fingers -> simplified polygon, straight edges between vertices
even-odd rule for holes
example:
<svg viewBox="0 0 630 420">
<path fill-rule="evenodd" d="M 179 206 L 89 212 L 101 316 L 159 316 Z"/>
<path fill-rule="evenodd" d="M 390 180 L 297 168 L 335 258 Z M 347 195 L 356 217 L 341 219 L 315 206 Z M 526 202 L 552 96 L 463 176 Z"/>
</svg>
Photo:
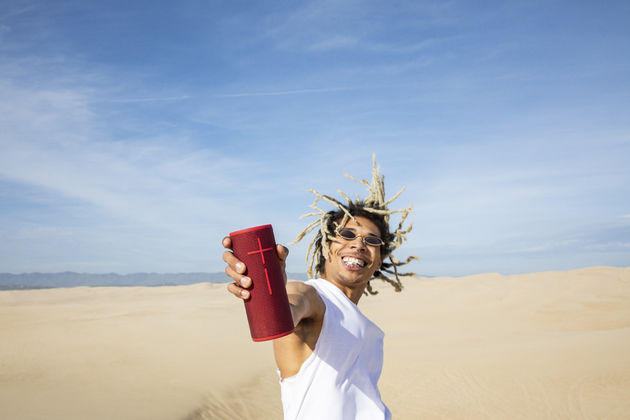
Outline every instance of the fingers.
<svg viewBox="0 0 630 420">
<path fill-rule="evenodd" d="M 286 260 L 288 256 L 290 250 L 282 245 L 278 244 L 279 245 L 276 245 L 278 257 L 279 258 L 281 267 L 283 272 L 283 276 L 285 279 L 285 284 L 286 282 L 286 274 L 284 273 L 286 268 Z"/>
<path fill-rule="evenodd" d="M 228 265 L 225 270 L 226 274 L 235 281 L 232 283 L 228 284 L 227 288 L 230 293 L 239 298 L 246 300 L 250 298 L 250 293 L 247 289 L 252 286 L 252 281 L 250 277 L 244 276 L 236 271 L 230 266 Z"/>
<path fill-rule="evenodd" d="M 227 264 L 225 271 L 226 275 L 233 279 L 233 283 L 228 284 L 227 290 L 235 296 L 241 299 L 246 300 L 250 298 L 250 291 L 248 290 L 252 285 L 252 281 L 250 277 L 246 276 L 247 269 L 244 263 L 239 260 L 231 251 L 232 247 L 232 243 L 230 238 L 226 236 L 222 241 L 222 246 L 228 250 L 223 253 L 222 258 Z M 277 243 L 276 249 L 282 270 L 284 283 L 287 279 L 285 271 L 287 257 L 289 253 L 289 249 Z"/>
<path fill-rule="evenodd" d="M 276 247 L 277 253 L 280 260 L 282 264 L 284 264 L 287 258 L 289 253 L 289 249 L 280 244 L 277 244 Z"/>
<path fill-rule="evenodd" d="M 282 245 L 278 244 L 277 243 L 276 248 L 282 271 L 282 274 L 283 280 L 285 284 L 287 283 L 286 266 L 286 260 L 288 256 L 290 250 Z"/>
<path fill-rule="evenodd" d="M 240 287 L 239 287 L 237 283 L 231 283 L 227 285 L 227 290 L 235 296 L 243 300 L 246 300 L 250 298 L 250 293 L 247 289 Z"/>
<path fill-rule="evenodd" d="M 246 268 L 244 264 L 231 252 L 232 246 L 231 238 L 227 237 L 223 237 L 222 244 L 225 248 L 231 251 L 225 251 L 222 256 L 223 260 L 228 264 L 228 268 L 231 268 L 232 272 L 238 274 L 243 274 L 246 272 Z M 236 277 L 229 273 L 228 275 L 235 280 L 239 280 L 241 277 Z M 227 273 L 227 268 L 225 272 Z"/>
<path fill-rule="evenodd" d="M 225 273 L 235 281 L 232 283 L 228 284 L 227 288 L 230 293 L 239 298 L 245 300 L 249 299 L 251 293 L 246 289 L 252 286 L 252 281 L 250 277 L 245 276 L 246 270 L 246 266 L 230 251 L 225 251 L 222 256 L 223 260 L 228 264 L 225 269 Z M 222 241 L 223 248 L 232 250 L 232 243 L 230 237 L 224 237 Z"/>
<path fill-rule="evenodd" d="M 246 266 L 237 258 L 234 255 L 231 251 L 225 251 L 222 256 L 223 260 L 227 263 L 229 268 L 231 268 L 233 272 L 241 275 L 246 272 Z M 229 273 L 228 275 L 232 277 Z"/>
<path fill-rule="evenodd" d="M 250 277 L 246 276 L 235 271 L 232 267 L 228 266 L 225 269 L 225 273 L 234 280 L 234 283 L 242 287 L 247 288 L 251 287 L 252 283 L 252 281 Z"/>
</svg>

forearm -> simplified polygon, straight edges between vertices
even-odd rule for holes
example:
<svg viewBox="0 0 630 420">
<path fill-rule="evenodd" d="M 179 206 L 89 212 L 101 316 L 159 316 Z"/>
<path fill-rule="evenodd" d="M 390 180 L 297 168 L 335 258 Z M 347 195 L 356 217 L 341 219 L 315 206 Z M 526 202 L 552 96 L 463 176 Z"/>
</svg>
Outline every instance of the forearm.
<svg viewBox="0 0 630 420">
<path fill-rule="evenodd" d="M 299 370 L 303 362 L 309 357 L 316 345 L 321 328 L 325 311 L 325 304 L 317 292 L 313 287 L 300 282 L 288 282 L 286 288 L 295 327 L 295 333 L 274 340 L 274 355 L 283 379 L 295 375 Z"/>
</svg>

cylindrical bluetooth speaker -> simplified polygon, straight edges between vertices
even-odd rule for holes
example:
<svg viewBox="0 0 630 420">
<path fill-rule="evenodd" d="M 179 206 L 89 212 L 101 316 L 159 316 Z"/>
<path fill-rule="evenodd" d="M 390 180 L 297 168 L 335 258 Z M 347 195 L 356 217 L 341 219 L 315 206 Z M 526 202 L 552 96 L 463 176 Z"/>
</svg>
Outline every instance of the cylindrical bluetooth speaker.
<svg viewBox="0 0 630 420">
<path fill-rule="evenodd" d="M 280 264 L 276 249 L 275 239 L 271 225 L 264 225 L 230 233 L 234 255 L 247 266 L 246 276 L 251 277 L 250 298 L 245 301 L 245 305 L 251 336 L 254 341 L 263 341 L 278 338 L 293 332 L 294 326 Z"/>
</svg>

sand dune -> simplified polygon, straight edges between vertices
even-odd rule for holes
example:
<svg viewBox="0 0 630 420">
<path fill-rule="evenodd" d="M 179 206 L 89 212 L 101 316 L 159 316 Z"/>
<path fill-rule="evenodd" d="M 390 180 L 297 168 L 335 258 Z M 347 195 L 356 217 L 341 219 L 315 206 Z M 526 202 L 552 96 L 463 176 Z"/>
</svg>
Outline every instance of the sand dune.
<svg viewBox="0 0 630 420">
<path fill-rule="evenodd" d="M 596 267 L 566 272 L 549 272 L 510 276 L 492 274 L 455 278 L 422 278 L 407 280 L 405 292 L 398 294 L 382 287 L 379 295 L 363 299 L 359 307 L 386 331 L 385 364 L 380 384 L 383 398 L 398 419 L 630 419 L 630 268 Z M 202 284 L 190 286 L 150 288 L 83 288 L 0 292 L 0 419 L 269 419 L 282 418 L 278 386 L 270 343 L 254 343 L 250 340 L 242 305 L 227 294 L 223 285 Z"/>
</svg>

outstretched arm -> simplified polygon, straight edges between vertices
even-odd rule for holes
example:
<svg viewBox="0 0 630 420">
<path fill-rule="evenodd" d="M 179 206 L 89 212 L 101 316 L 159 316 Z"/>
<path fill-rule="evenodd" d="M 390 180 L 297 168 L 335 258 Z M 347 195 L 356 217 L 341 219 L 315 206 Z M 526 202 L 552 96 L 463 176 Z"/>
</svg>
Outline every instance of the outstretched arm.
<svg viewBox="0 0 630 420">
<path fill-rule="evenodd" d="M 317 292 L 313 287 L 300 282 L 287 282 L 285 270 L 287 256 L 289 252 L 287 248 L 281 245 L 277 245 L 277 252 L 281 265 L 294 324 L 296 328 L 295 332 L 284 337 L 274 340 L 274 355 L 279 369 L 283 378 L 296 374 L 304 361 L 309 357 L 315 347 L 322 326 L 325 309 L 325 305 Z M 227 286 L 228 291 L 238 298 L 244 300 L 249 299 L 250 295 L 249 289 L 252 285 L 252 280 L 244 274 L 247 270 L 243 262 L 237 259 L 231 251 L 232 245 L 230 238 L 226 236 L 221 243 L 228 251 L 223 252 L 223 260 L 228 264 L 224 272 L 235 281 Z"/>
<path fill-rule="evenodd" d="M 302 364 L 312 353 L 315 347 L 322 328 L 325 311 L 325 305 L 315 288 L 301 282 L 288 282 L 287 291 L 295 326 L 295 332 L 284 337 L 274 340 L 274 355 L 282 378 L 286 378 L 297 374 Z"/>
</svg>

